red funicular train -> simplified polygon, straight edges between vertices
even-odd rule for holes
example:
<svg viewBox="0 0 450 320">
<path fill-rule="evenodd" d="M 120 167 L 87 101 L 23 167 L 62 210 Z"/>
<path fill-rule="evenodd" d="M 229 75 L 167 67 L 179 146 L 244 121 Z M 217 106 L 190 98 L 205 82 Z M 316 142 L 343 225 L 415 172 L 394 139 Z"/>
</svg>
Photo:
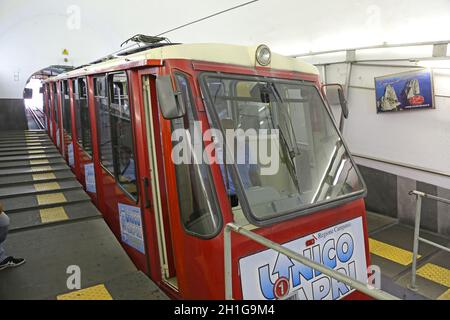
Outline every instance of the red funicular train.
<svg viewBox="0 0 450 320">
<path fill-rule="evenodd" d="M 225 295 L 224 274 L 224 226 L 232 222 L 365 283 L 369 259 L 364 200 L 365 186 L 344 142 L 324 96 L 316 67 L 298 60 L 272 53 L 267 46 L 250 47 L 214 44 L 165 44 L 156 42 L 134 52 L 126 51 L 49 79 L 45 83 L 45 97 L 49 134 L 135 264 L 152 279 L 171 297 L 185 299 L 223 299 Z M 345 285 L 237 234 L 232 235 L 233 295 L 234 299 L 331 299 L 364 297 Z M 254 148 L 237 149 L 236 154 L 209 150 L 218 143 L 220 133 L 224 133 L 226 150 L 232 151 L 231 142 L 226 132 L 233 129 L 249 133 L 243 136 L 261 146 L 269 144 L 273 162 L 254 154 Z M 220 161 L 229 154 L 244 161 Z M 196 147 L 204 151 L 204 161 L 199 161 Z M 288 289 L 280 287 L 280 279 L 287 281 Z M 173 157 L 186 159 L 195 161 L 175 161 Z"/>
</svg>

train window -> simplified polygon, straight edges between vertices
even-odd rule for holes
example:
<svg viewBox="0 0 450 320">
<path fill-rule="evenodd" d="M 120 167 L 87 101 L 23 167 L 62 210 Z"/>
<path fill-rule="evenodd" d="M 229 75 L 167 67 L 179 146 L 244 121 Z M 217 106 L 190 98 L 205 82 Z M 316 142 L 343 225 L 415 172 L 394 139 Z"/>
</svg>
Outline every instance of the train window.
<svg viewBox="0 0 450 320">
<path fill-rule="evenodd" d="M 54 118 L 57 126 L 59 124 L 58 113 L 58 107 L 57 109 L 58 103 L 58 95 L 56 82 L 52 84 L 53 94 L 53 104 Z"/>
<path fill-rule="evenodd" d="M 219 208 L 213 187 L 211 184 L 212 180 L 211 173 L 206 163 L 194 163 L 197 161 L 190 161 L 186 163 L 175 164 L 178 194 L 180 205 L 181 220 L 187 232 L 202 237 L 212 237 L 220 230 L 221 220 L 219 217 Z M 187 112 L 184 118 L 177 119 L 172 121 L 172 126 L 173 130 L 181 129 L 181 131 L 187 135 L 193 136 L 195 128 L 194 106 L 188 80 L 183 74 L 176 74 L 176 80 L 178 88 L 182 93 L 182 97 L 186 106 Z M 183 136 L 179 141 L 174 141 L 174 150 L 178 144 L 182 143 L 189 148 L 193 148 L 187 136 Z"/>
<path fill-rule="evenodd" d="M 237 192 L 242 206 L 249 221 L 255 224 L 269 223 L 301 214 L 319 210 L 320 206 L 325 207 L 349 197 L 360 197 L 364 192 L 364 186 L 355 166 L 315 86 L 310 83 L 266 78 L 205 75 L 203 79 L 203 87 L 208 98 L 207 105 L 210 115 L 214 115 L 215 127 L 219 121 L 223 129 L 241 129 L 245 138 L 249 143 L 238 147 L 232 167 L 234 188 L 227 193 Z"/>
<path fill-rule="evenodd" d="M 74 90 L 75 110 L 76 118 L 75 116 L 76 128 L 76 135 L 78 143 L 82 146 L 83 150 L 90 156 L 92 156 L 92 149 L 91 130 L 90 121 L 89 106 L 87 92 L 87 85 L 86 78 L 80 78 L 74 81 Z"/>
<path fill-rule="evenodd" d="M 74 80 L 72 81 L 73 91 L 75 120 L 75 135 L 77 142 L 81 145 L 82 145 L 81 128 L 80 108 L 79 99 L 80 101 L 79 93 L 78 80 Z"/>
<path fill-rule="evenodd" d="M 46 92 L 47 102 L 45 110 L 46 108 L 46 114 L 49 119 L 50 117 L 51 101 L 50 97 L 50 93 L 49 84 L 47 84 L 46 87 Z"/>
<path fill-rule="evenodd" d="M 71 128 L 72 122 L 70 108 L 70 101 L 69 90 L 68 81 L 64 80 L 61 84 L 62 101 L 63 105 L 62 107 L 63 117 L 63 123 L 64 129 L 69 136 L 73 135 L 72 134 L 72 126 Z"/>
<path fill-rule="evenodd" d="M 126 73 L 116 73 L 108 76 L 109 92 L 109 109 L 110 119 L 112 152 L 114 164 L 114 171 L 118 184 L 130 195 L 136 199 L 138 194 L 136 178 L 136 170 L 135 157 L 133 143 L 133 133 L 129 100 L 128 91 L 128 83 Z"/>
<path fill-rule="evenodd" d="M 106 76 L 94 77 L 94 97 L 96 114 L 97 128 L 97 132 L 98 134 L 97 138 L 99 146 L 100 160 L 102 164 L 109 172 L 114 173 L 113 152 L 111 133 L 111 122 L 109 114 L 108 106 L 108 102 L 106 82 Z"/>
<path fill-rule="evenodd" d="M 91 131 L 91 127 L 88 98 L 87 91 L 87 83 L 86 78 L 81 78 L 83 79 L 79 79 L 80 93 L 80 99 L 81 121 L 83 148 L 84 151 L 92 157 L 92 144 Z"/>
</svg>

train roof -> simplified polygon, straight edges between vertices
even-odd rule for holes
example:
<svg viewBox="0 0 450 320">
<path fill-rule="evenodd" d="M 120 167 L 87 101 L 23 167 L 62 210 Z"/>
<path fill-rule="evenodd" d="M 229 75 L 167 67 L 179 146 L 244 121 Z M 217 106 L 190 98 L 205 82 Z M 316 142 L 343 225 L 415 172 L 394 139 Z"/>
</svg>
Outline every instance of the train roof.
<svg viewBox="0 0 450 320">
<path fill-rule="evenodd" d="M 117 55 L 109 58 L 102 61 L 79 67 L 73 70 L 48 79 L 48 81 L 63 79 L 89 74 L 102 73 L 109 69 L 113 70 L 119 66 L 141 61 L 152 60 L 182 59 L 217 63 L 235 65 L 247 67 L 254 67 L 258 65 L 256 61 L 256 50 L 258 46 L 247 46 L 224 44 L 173 44 L 149 49 L 127 55 Z M 277 70 L 292 71 L 311 74 L 319 74 L 318 69 L 313 65 L 295 58 L 287 57 L 276 53 L 272 53 L 271 64 L 267 67 Z"/>
</svg>

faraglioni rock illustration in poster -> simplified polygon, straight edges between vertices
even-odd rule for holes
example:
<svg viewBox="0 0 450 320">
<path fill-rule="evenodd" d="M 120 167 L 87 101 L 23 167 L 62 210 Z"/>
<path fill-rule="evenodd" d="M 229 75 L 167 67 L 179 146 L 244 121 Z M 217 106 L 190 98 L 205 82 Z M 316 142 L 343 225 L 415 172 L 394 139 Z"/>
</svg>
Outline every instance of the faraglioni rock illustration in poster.
<svg viewBox="0 0 450 320">
<path fill-rule="evenodd" d="M 434 103 L 433 80 L 431 69 L 421 69 L 419 70 L 406 72 L 375 78 L 376 101 L 377 109 L 377 113 L 382 112 L 388 112 L 409 110 L 416 109 L 435 109 Z"/>
</svg>

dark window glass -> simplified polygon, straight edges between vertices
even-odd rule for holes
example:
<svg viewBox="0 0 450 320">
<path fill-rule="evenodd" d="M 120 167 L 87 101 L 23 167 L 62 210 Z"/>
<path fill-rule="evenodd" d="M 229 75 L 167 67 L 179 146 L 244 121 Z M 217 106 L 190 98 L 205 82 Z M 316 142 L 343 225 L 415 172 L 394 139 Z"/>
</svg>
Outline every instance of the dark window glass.
<svg viewBox="0 0 450 320">
<path fill-rule="evenodd" d="M 100 160 L 102 164 L 106 169 L 112 173 L 114 172 L 113 149 L 111 135 L 111 122 L 109 114 L 106 79 L 106 76 L 102 76 L 94 78 L 94 95 L 96 115 L 98 137 L 97 137 L 99 146 Z"/>
<path fill-rule="evenodd" d="M 185 229 L 190 233 L 203 237 L 211 237 L 219 230 L 220 226 L 219 210 L 212 182 L 211 174 L 208 165 L 201 163 L 195 163 L 192 158 L 189 164 L 183 163 L 175 165 L 178 195 L 180 204 L 180 209 L 181 219 Z M 181 143 L 186 147 L 191 149 L 190 154 L 193 154 L 193 147 L 191 143 L 193 140 L 195 127 L 194 106 L 187 78 L 179 73 L 176 77 L 178 89 L 182 92 L 182 97 L 186 106 L 187 112 L 186 116 L 172 121 L 172 130 L 182 129 L 178 132 L 184 132 L 181 139 L 172 143 L 174 148 Z"/>
<path fill-rule="evenodd" d="M 85 152 L 92 156 L 92 144 L 91 131 L 91 127 L 88 98 L 87 91 L 87 83 L 85 78 L 78 80 L 80 91 L 80 108 L 81 112 L 80 119 L 81 117 L 82 139 L 83 143 L 82 145 Z"/>
<path fill-rule="evenodd" d="M 57 125 L 59 124 L 58 113 L 58 107 L 57 109 L 58 102 L 58 98 L 57 87 L 56 83 L 54 83 L 52 84 L 53 94 L 53 104 L 54 118 Z"/>
<path fill-rule="evenodd" d="M 61 84 L 62 103 L 63 103 L 62 107 L 63 117 L 63 123 L 64 129 L 69 136 L 73 135 L 72 134 L 72 126 L 71 128 L 72 122 L 70 108 L 70 101 L 69 90 L 68 81 L 64 80 Z"/>
<path fill-rule="evenodd" d="M 74 89 L 75 111 L 76 131 L 77 129 L 76 135 L 78 143 L 82 146 L 83 150 L 89 155 L 92 156 L 92 150 L 91 131 L 89 110 L 89 106 L 87 92 L 87 84 L 85 78 L 80 78 L 74 81 Z"/>
<path fill-rule="evenodd" d="M 82 144 L 82 140 L 81 131 L 82 133 L 81 125 L 81 121 L 80 114 L 81 116 L 80 105 L 80 97 L 78 84 L 78 80 L 74 80 L 72 81 L 73 91 L 74 103 L 75 123 L 75 130 L 76 128 L 75 136 L 77 141 L 81 146 Z"/>
<path fill-rule="evenodd" d="M 50 117 L 51 103 L 50 96 L 51 98 L 50 93 L 50 88 L 48 83 L 46 86 L 47 99 L 46 108 L 46 114 L 48 118 Z"/>
<path fill-rule="evenodd" d="M 136 167 L 133 143 L 133 138 L 128 91 L 128 83 L 126 73 L 117 73 L 108 76 L 109 93 L 109 107 L 111 134 L 112 148 L 114 163 L 114 172 L 119 185 L 129 193 L 132 197 L 137 198 Z"/>
</svg>

